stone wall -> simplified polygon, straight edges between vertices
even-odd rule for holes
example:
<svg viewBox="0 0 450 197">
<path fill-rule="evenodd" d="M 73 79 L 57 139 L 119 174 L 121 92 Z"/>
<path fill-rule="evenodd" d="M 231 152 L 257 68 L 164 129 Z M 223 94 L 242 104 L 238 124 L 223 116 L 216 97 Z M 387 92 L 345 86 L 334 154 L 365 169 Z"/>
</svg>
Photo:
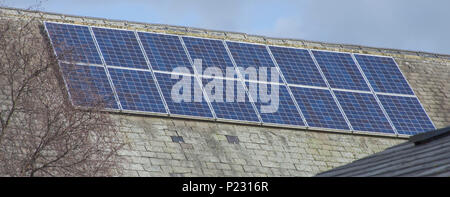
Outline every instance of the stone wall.
<svg viewBox="0 0 450 197">
<path fill-rule="evenodd" d="M 128 160 L 124 163 L 126 176 L 311 176 L 318 173 L 350 162 L 363 157 L 383 150 L 388 147 L 407 141 L 403 138 L 317 131 L 311 131 L 247 125 L 160 117 L 124 114 L 113 114 L 114 118 L 121 124 L 126 146 L 120 153 Z M 198 36 L 296 47 L 391 56 L 395 59 L 435 125 L 439 128 L 450 125 L 450 55 L 437 54 L 393 49 L 385 49 L 361 46 L 324 43 L 301 40 L 291 40 L 249 35 L 241 33 L 216 31 L 186 27 L 139 23 L 86 17 L 72 16 L 51 13 L 35 12 L 6 8 L 0 8 L 0 16 L 18 18 L 38 18 L 42 20 L 130 29 L 135 30 Z M 239 143 L 229 143 L 226 136 L 235 136 L 239 139 Z M 171 136 L 183 136 L 184 143 L 173 142 Z"/>
<path fill-rule="evenodd" d="M 405 139 L 334 133 L 307 131 L 303 130 L 285 129 L 201 121 L 139 116 L 116 115 L 117 120 L 121 122 L 127 145 L 121 153 L 129 162 L 125 165 L 125 174 L 129 176 L 311 176 L 323 171 L 345 164 L 368 155 L 381 151 L 386 148 L 405 141 Z M 227 136 L 238 136 L 239 144 L 228 143 Z M 185 143 L 176 143 L 172 141 L 171 136 L 182 136 Z"/>
</svg>

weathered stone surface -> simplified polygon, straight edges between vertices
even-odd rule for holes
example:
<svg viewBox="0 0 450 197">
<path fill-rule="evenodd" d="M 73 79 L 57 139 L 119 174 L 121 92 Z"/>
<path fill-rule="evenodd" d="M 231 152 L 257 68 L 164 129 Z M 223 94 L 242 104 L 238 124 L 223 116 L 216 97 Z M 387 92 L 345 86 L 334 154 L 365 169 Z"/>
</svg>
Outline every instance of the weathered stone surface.
<svg viewBox="0 0 450 197">
<path fill-rule="evenodd" d="M 316 132 L 301 130 L 264 128 L 260 126 L 222 124 L 211 122 L 202 122 L 198 124 L 193 120 L 168 119 L 167 121 L 160 121 L 167 126 L 160 125 L 164 128 L 169 128 L 175 125 L 191 125 L 190 136 L 182 136 L 185 140 L 192 143 L 177 143 L 169 141 L 160 142 L 161 137 L 168 136 L 163 132 L 157 132 L 160 138 L 137 136 L 131 139 L 134 144 L 144 144 L 149 147 L 145 151 L 127 150 L 121 151 L 121 155 L 126 155 L 131 163 L 125 166 L 129 176 L 148 176 L 152 173 L 158 172 L 160 176 L 173 176 L 174 174 L 186 176 L 311 176 L 319 172 L 336 167 L 384 149 L 391 146 L 406 141 L 402 139 L 357 135 L 348 135 L 333 133 Z M 145 131 L 149 129 L 159 129 L 147 124 L 134 124 L 135 121 L 122 121 L 130 124 L 124 126 L 132 130 Z M 241 144 L 228 144 L 225 135 L 234 135 L 239 137 Z M 114 115 L 118 118 L 134 120 L 132 116 Z M 183 127 L 178 127 L 180 134 Z M 251 140 L 241 140 L 248 138 Z"/>
</svg>

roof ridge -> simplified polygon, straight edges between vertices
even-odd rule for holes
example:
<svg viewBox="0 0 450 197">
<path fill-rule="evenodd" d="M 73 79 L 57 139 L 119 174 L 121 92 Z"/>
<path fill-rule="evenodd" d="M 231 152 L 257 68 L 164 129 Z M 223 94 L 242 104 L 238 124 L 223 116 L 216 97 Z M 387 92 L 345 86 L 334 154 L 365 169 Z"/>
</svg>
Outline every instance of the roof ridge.
<svg viewBox="0 0 450 197">
<path fill-rule="evenodd" d="M 272 37 L 260 35 L 249 34 L 241 32 L 236 32 L 230 31 L 209 29 L 203 28 L 184 26 L 152 23 L 132 21 L 117 19 L 111 19 L 100 17 L 85 16 L 66 14 L 45 11 L 25 9 L 10 7 L 0 6 L 0 13 L 6 10 L 18 12 L 17 14 L 24 14 L 20 12 L 33 13 L 42 13 L 41 18 L 49 20 L 57 20 L 49 16 L 54 15 L 61 17 L 61 20 L 68 20 L 64 17 L 70 17 L 82 19 L 87 19 L 100 21 L 117 22 L 124 23 L 126 26 L 130 24 L 147 26 L 147 28 L 152 27 L 163 27 L 169 30 L 178 29 L 184 29 L 184 32 L 193 31 L 204 31 L 205 33 L 218 34 L 223 34 L 224 37 L 241 37 L 250 42 L 256 42 L 249 39 L 248 38 L 267 40 L 277 40 L 280 45 L 289 45 L 289 42 L 300 42 L 308 48 L 320 47 L 325 48 L 353 50 L 365 50 L 377 53 L 407 55 L 445 59 L 450 60 L 450 54 L 446 54 L 421 51 L 416 51 L 404 49 L 386 48 L 361 45 L 344 43 L 335 43 L 319 41 L 301 39 L 277 37 Z"/>
<path fill-rule="evenodd" d="M 447 127 L 435 130 L 428 132 L 421 133 L 410 137 L 409 141 L 414 143 L 416 145 L 422 144 L 450 135 L 450 126 Z"/>
</svg>

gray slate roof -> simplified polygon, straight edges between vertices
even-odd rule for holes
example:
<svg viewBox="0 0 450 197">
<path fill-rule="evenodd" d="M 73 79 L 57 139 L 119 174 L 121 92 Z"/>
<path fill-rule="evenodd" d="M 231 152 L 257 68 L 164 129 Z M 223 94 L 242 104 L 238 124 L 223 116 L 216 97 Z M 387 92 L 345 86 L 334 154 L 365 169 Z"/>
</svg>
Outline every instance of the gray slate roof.
<svg viewBox="0 0 450 197">
<path fill-rule="evenodd" d="M 401 176 L 439 176 L 450 177 L 450 127 L 445 128 L 416 135 L 411 137 L 409 141 L 392 147 L 380 152 L 340 167 L 335 168 L 331 170 L 317 174 L 316 176 L 323 177 L 351 177 L 384 176 L 390 177 Z"/>
</svg>

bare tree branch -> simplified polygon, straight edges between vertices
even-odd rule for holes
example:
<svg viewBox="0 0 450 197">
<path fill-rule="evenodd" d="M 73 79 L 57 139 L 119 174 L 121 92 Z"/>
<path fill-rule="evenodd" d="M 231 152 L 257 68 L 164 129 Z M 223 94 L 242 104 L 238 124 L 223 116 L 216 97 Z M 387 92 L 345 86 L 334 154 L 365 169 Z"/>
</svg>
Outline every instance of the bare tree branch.
<svg viewBox="0 0 450 197">
<path fill-rule="evenodd" d="M 93 92 L 86 92 L 69 87 L 72 95 L 82 95 L 89 94 L 91 100 L 88 108 L 81 108 L 72 105 L 67 94 L 66 85 L 62 79 L 60 68 L 46 36 L 41 33 L 42 23 L 32 19 L 26 20 L 0 19 L 0 164 L 0 176 L 112 176 L 121 171 L 121 158 L 116 154 L 123 146 L 121 140 L 118 126 L 107 112 L 102 109 L 108 104 L 101 95 L 97 95 Z M 70 54 L 76 51 L 69 47 L 65 47 L 63 42 L 58 47 L 64 49 L 64 56 L 75 57 L 80 54 Z M 95 88 L 92 82 L 86 81 L 87 84 L 91 84 Z"/>
</svg>

